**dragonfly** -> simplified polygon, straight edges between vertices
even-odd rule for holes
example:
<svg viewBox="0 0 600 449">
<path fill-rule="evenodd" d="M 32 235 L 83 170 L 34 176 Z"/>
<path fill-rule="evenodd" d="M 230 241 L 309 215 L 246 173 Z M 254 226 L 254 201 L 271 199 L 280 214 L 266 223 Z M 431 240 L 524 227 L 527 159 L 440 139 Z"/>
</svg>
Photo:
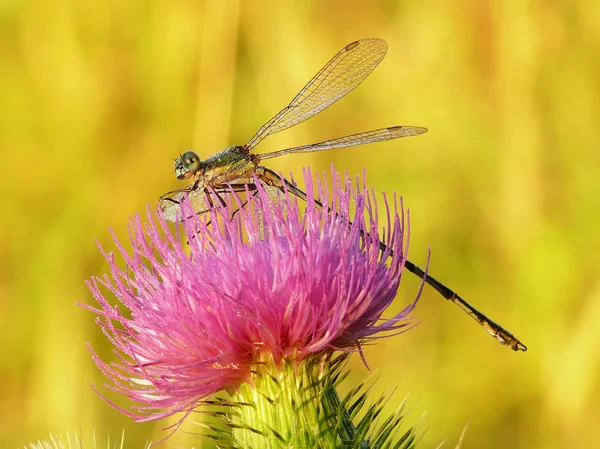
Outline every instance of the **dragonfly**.
<svg viewBox="0 0 600 449">
<path fill-rule="evenodd" d="M 355 41 L 345 46 L 306 84 L 290 103 L 259 128 L 246 145 L 229 147 L 203 160 L 194 151 L 187 151 L 175 160 L 175 172 L 178 179 L 192 182 L 185 188 L 171 191 L 161 196 L 160 203 L 163 214 L 167 220 L 175 222 L 180 219 L 181 210 L 180 203 L 187 197 L 195 213 L 204 213 L 219 205 L 225 206 L 225 200 L 219 195 L 252 188 L 257 178 L 264 186 L 283 192 L 289 192 L 307 202 L 307 195 L 293 183 L 260 164 L 264 160 L 290 154 L 322 151 L 385 141 L 399 138 L 419 135 L 427 132 L 427 128 L 416 126 L 394 126 L 348 135 L 317 143 L 278 150 L 273 152 L 258 154 L 253 151 L 264 139 L 273 134 L 292 127 L 311 118 L 351 92 L 367 78 L 383 59 L 387 51 L 387 44 L 381 39 L 369 38 Z M 437 280 L 414 263 L 406 261 L 405 268 L 423 280 L 445 298 L 455 304 L 476 321 L 501 344 L 517 351 L 526 351 L 527 347 L 510 332 L 472 306 L 454 291 Z M 381 248 L 386 249 L 382 242 Z"/>
</svg>

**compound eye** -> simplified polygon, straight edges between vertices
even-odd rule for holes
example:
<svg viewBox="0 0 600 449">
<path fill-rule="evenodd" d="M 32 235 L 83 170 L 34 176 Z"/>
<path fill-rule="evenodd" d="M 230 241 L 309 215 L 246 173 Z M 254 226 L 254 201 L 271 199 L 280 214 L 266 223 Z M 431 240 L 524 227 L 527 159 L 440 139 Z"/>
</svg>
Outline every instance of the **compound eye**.
<svg viewBox="0 0 600 449">
<path fill-rule="evenodd" d="M 191 151 L 186 151 L 181 157 L 182 164 L 185 169 L 190 172 L 196 172 L 200 167 L 200 158 L 195 152 Z"/>
</svg>

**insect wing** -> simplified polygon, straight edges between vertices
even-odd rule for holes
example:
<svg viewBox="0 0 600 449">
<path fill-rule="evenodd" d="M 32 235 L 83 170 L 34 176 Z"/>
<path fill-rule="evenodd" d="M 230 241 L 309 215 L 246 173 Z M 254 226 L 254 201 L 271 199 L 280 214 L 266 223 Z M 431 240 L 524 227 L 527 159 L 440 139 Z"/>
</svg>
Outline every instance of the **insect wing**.
<svg viewBox="0 0 600 449">
<path fill-rule="evenodd" d="M 384 40 L 371 38 L 353 42 L 342 49 L 317 73 L 288 105 L 261 127 L 245 146 L 249 152 L 269 135 L 294 126 L 312 117 L 346 95 L 365 80 L 386 55 L 387 45 Z"/>
<path fill-rule="evenodd" d="M 215 201 L 210 193 L 205 192 L 203 189 L 184 189 L 170 192 L 164 195 L 160 199 L 160 205 L 164 216 L 167 221 L 175 222 L 183 220 L 181 204 L 187 194 L 191 207 L 196 214 L 201 214 L 207 212 L 217 205 L 219 207 L 221 204 L 219 200 Z"/>
<path fill-rule="evenodd" d="M 350 135 L 337 138 L 318 143 L 280 150 L 273 152 L 259 155 L 262 160 L 293 153 L 312 152 L 321 151 L 385 141 L 405 137 L 418 135 L 427 132 L 427 128 L 411 126 L 394 126 Z"/>
</svg>

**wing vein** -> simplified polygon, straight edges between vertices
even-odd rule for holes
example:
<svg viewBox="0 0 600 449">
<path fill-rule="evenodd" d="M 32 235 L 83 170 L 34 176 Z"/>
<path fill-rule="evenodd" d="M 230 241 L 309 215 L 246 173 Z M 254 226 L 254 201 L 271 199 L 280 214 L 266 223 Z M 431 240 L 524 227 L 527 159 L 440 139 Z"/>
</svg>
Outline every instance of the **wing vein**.
<svg viewBox="0 0 600 449">
<path fill-rule="evenodd" d="M 248 142 L 245 146 L 246 150 L 250 151 L 269 135 L 294 126 L 312 117 L 343 97 L 358 86 L 375 68 L 385 56 L 387 49 L 387 44 L 382 39 L 372 39 L 360 40 L 349 44 L 337 53 L 304 87 L 289 104 L 264 124 Z"/>
</svg>

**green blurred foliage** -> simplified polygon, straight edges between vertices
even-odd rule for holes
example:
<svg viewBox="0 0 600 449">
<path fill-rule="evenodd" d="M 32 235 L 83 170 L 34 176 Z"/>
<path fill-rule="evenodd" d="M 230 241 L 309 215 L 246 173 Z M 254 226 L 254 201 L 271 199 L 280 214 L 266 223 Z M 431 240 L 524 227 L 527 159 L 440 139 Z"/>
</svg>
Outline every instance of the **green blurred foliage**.
<svg viewBox="0 0 600 449">
<path fill-rule="evenodd" d="M 76 301 L 94 303 L 83 281 L 108 269 L 93 240 L 110 246 L 109 226 L 125 239 L 127 218 L 180 184 L 174 179 L 172 158 L 189 146 L 205 157 L 229 145 L 243 143 L 266 120 L 289 101 L 304 84 L 339 48 L 360 37 L 381 37 L 389 43 L 388 57 L 360 88 L 310 122 L 267 139 L 258 150 L 267 151 L 389 125 L 423 125 L 431 130 L 424 136 L 364 147 L 274 159 L 269 167 L 300 177 L 303 165 L 326 171 L 331 163 L 353 174 L 367 167 L 370 185 L 377 191 L 398 191 L 411 211 L 411 259 L 423 265 L 431 246 L 431 272 L 522 339 L 530 352 L 516 354 L 492 341 L 474 322 L 427 287 L 416 313 L 421 324 L 410 332 L 366 349 L 368 365 L 379 372 L 381 392 L 397 384 L 397 403 L 410 390 L 415 422 L 426 411 L 426 434 L 421 447 L 454 446 L 468 420 L 463 448 L 571 448 L 596 446 L 600 416 L 600 280 L 598 264 L 600 204 L 600 4 L 592 1 L 488 2 L 476 0 L 281 2 L 257 0 L 251 2 L 174 0 L 89 2 L 66 0 L 52 2 L 8 0 L 0 3 L 0 197 L 3 214 L 0 241 L 0 330 L 3 344 L 0 365 L 0 447 L 15 447 L 64 429 L 82 429 L 83 434 L 118 438 L 124 428 L 127 447 L 141 447 L 148 438 L 160 439 L 168 422 L 137 424 L 107 406 L 88 386 L 103 382 L 85 347 L 86 340 L 110 359 L 110 350 L 89 313 L 75 306 Z M 414 296 L 419 283 L 408 273 L 396 303 L 399 308 Z M 200 447 L 201 443 L 181 430 L 167 443 Z M 357 356 L 353 365 L 356 381 L 370 375 Z"/>
</svg>

